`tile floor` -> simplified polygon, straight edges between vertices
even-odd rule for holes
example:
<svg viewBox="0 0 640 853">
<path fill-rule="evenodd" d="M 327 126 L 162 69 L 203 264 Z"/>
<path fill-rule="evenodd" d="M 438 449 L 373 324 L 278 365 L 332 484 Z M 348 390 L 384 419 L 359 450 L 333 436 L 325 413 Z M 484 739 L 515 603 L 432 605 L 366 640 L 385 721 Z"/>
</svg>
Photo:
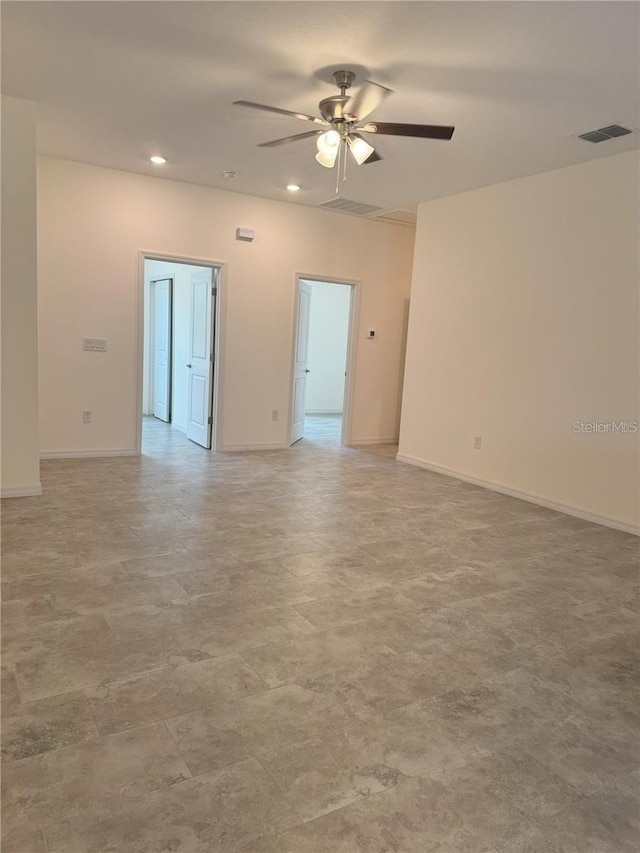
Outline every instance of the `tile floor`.
<svg viewBox="0 0 640 853">
<path fill-rule="evenodd" d="M 621 853 L 640 850 L 637 643 L 638 542 L 635 538 L 394 461 L 395 447 L 353 450 L 311 433 L 291 450 L 218 455 L 203 450 L 160 423 L 147 423 L 144 457 L 46 462 L 41 466 L 45 496 L 3 501 L 3 615 L 2 724 L 4 853 L 461 853 L 524 851 L 528 853 Z"/>
</svg>

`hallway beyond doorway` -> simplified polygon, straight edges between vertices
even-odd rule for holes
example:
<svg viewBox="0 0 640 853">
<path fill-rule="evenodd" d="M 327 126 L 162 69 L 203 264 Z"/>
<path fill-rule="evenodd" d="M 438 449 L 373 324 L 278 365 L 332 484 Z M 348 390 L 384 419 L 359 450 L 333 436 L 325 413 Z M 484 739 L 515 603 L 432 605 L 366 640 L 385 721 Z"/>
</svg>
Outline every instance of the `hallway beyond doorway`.
<svg viewBox="0 0 640 853">
<path fill-rule="evenodd" d="M 208 449 L 216 445 L 216 430 L 220 414 L 217 389 L 219 366 L 221 361 L 218 342 L 223 263 L 172 256 L 151 255 L 141 252 L 139 256 L 139 296 L 142 308 L 139 325 L 141 345 L 138 363 L 138 417 L 136 450 L 142 452 L 143 417 L 152 415 L 186 434 L 188 439 Z"/>
<path fill-rule="evenodd" d="M 351 344 L 352 336 L 357 327 L 358 282 L 314 279 L 298 275 L 293 347 L 291 419 L 288 444 L 292 446 L 303 437 L 318 441 L 317 429 L 322 426 L 322 432 L 328 440 L 329 423 L 309 419 L 318 416 L 339 416 L 338 444 L 350 445 L 350 421 L 354 349 Z M 312 435 L 307 435 L 307 427 L 311 427 Z"/>
<path fill-rule="evenodd" d="M 333 414 L 317 415 L 305 415 L 304 439 L 314 444 L 340 444 L 341 440 L 342 422 L 342 414 Z"/>
<path fill-rule="evenodd" d="M 151 458 L 166 459 L 167 455 L 172 456 L 178 454 L 188 459 L 196 459 L 200 458 L 209 451 L 194 442 L 190 441 L 182 430 L 175 428 L 173 424 L 164 422 L 152 416 L 145 416 L 143 417 L 142 436 L 142 456 Z"/>
</svg>

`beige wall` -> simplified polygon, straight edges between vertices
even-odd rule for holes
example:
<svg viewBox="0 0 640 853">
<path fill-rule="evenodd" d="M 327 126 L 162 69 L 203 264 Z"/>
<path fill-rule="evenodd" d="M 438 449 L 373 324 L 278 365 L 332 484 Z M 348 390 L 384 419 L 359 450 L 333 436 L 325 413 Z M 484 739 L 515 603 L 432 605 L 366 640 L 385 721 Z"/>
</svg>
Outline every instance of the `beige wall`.
<svg viewBox="0 0 640 853">
<path fill-rule="evenodd" d="M 1 106 L 2 131 L 1 178 L 1 228 L 2 250 L 1 273 L 2 346 L 1 351 L 2 372 L 1 461 L 1 492 L 3 496 L 40 494 L 38 427 L 37 283 L 35 127 L 32 103 L 3 96 Z"/>
<path fill-rule="evenodd" d="M 522 493 L 621 525 L 638 524 L 638 433 L 574 433 L 574 422 L 638 421 L 638 283 L 639 279 L 638 154 L 634 151 L 420 205 L 417 231 L 400 442 L 400 458 Z M 482 450 L 473 450 L 473 436 L 482 436 Z"/>
<path fill-rule="evenodd" d="M 414 231 L 405 228 L 207 188 L 42 157 L 38 174 L 40 349 L 40 441 L 44 453 L 130 451 L 135 447 L 137 403 L 138 255 L 139 250 L 226 263 L 224 336 L 222 360 L 222 447 L 282 446 L 287 438 L 295 282 L 295 273 L 362 280 L 352 433 L 353 440 L 390 439 L 397 435 L 398 404 L 403 345 L 402 334 L 403 312 L 410 285 Z M 107 337 L 108 353 L 82 353 L 82 336 Z M 235 241 L 237 226 L 255 228 L 255 243 Z M 367 326 L 379 330 L 374 347 L 363 336 Z M 82 425 L 82 409 L 93 410 L 93 424 Z M 280 422 L 271 421 L 272 409 L 280 409 Z"/>
</svg>

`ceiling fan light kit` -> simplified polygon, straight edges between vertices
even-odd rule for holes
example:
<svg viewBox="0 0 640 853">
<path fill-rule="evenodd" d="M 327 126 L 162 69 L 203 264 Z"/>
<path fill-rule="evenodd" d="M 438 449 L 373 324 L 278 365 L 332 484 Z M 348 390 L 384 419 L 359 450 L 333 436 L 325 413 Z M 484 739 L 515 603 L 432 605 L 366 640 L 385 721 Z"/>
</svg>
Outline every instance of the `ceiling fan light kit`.
<svg viewBox="0 0 640 853">
<path fill-rule="evenodd" d="M 326 168 L 332 168 L 335 164 L 337 156 L 338 156 L 339 148 L 337 146 L 333 153 L 329 154 L 319 151 L 316 153 L 315 158 L 318 163 Z"/>
<path fill-rule="evenodd" d="M 328 155 L 335 155 L 340 144 L 341 138 L 339 132 L 333 129 L 331 129 L 317 137 L 317 146 L 318 152 Z"/>
<path fill-rule="evenodd" d="M 347 135 L 347 143 L 352 154 L 357 164 L 362 165 L 375 151 L 374 147 L 368 144 L 363 138 L 356 134 Z"/>
<path fill-rule="evenodd" d="M 328 129 L 310 131 L 262 143 L 260 147 L 272 147 L 316 136 L 317 152 L 314 159 L 325 168 L 333 168 L 339 158 L 341 148 L 348 149 L 358 165 L 379 161 L 383 158 L 359 133 L 365 133 L 445 140 L 451 140 L 455 127 L 448 126 L 374 122 L 359 124 L 382 103 L 391 93 L 390 89 L 370 81 L 365 81 L 353 96 L 345 94 L 355 80 L 355 74 L 347 70 L 337 70 L 333 75 L 341 94 L 328 97 L 319 102 L 319 117 L 243 100 L 237 101 L 233 104 L 287 116 L 321 125 Z"/>
</svg>

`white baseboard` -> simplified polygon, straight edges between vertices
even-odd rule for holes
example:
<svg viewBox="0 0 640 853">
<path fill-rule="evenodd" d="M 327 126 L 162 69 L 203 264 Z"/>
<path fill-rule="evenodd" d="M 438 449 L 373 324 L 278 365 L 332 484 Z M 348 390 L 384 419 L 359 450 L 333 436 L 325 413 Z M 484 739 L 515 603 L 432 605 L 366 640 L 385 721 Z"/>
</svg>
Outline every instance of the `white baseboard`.
<svg viewBox="0 0 640 853">
<path fill-rule="evenodd" d="M 88 458 L 116 457 L 133 456 L 138 455 L 135 448 L 124 448 L 120 449 L 100 449 L 78 450 L 54 451 L 44 451 L 40 453 L 40 459 L 44 460 L 63 459 Z"/>
<path fill-rule="evenodd" d="M 10 487 L 0 489 L 0 498 L 10 498 L 34 496 L 41 496 L 43 493 L 42 485 L 39 481 L 38 483 L 26 486 Z"/>
<path fill-rule="evenodd" d="M 235 452 L 250 451 L 275 450 L 288 449 L 288 445 L 279 443 L 263 443 L 265 444 L 245 445 L 240 445 L 224 446 L 220 448 L 221 452 Z"/>
<path fill-rule="evenodd" d="M 315 409 L 305 411 L 305 415 L 313 416 L 314 415 L 343 415 L 343 409 Z"/>
<path fill-rule="evenodd" d="M 413 456 L 398 453 L 395 458 L 400 461 L 491 490 L 591 522 L 635 535 L 640 537 L 640 525 L 633 525 L 581 509 L 496 483 L 467 475 L 455 470 L 447 468 Z"/>
<path fill-rule="evenodd" d="M 398 437 L 394 437 L 390 438 L 375 438 L 355 439 L 349 440 L 349 446 L 359 446 L 382 445 L 389 445 L 398 444 Z"/>
</svg>

